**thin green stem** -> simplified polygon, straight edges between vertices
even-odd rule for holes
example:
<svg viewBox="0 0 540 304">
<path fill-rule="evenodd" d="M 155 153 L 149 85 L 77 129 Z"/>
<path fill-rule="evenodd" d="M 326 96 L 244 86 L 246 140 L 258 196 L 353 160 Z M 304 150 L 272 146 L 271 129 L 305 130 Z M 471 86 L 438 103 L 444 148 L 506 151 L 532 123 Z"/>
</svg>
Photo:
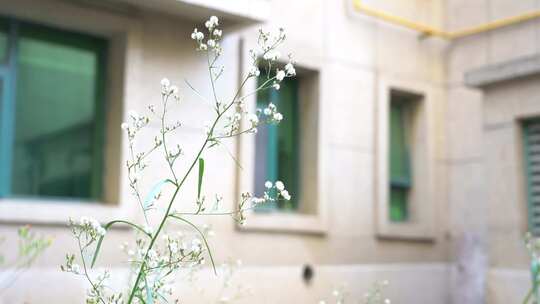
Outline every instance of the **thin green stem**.
<svg viewBox="0 0 540 304">
<path fill-rule="evenodd" d="M 96 293 L 98 295 L 98 299 L 104 304 L 106 304 L 104 300 L 99 296 L 100 292 L 92 281 L 88 274 L 87 268 L 84 256 L 83 251 L 79 237 L 78 240 L 79 250 L 82 262 L 84 273 L 84 275 L 89 283 L 91 284 L 92 288 Z"/>
<path fill-rule="evenodd" d="M 169 96 L 170 95 L 168 95 L 164 97 L 163 102 L 163 112 L 161 118 L 161 124 L 162 142 L 164 150 L 165 158 L 168 165 L 170 171 L 171 171 L 174 181 L 175 185 L 177 182 L 177 178 L 173 168 L 173 161 L 170 160 L 169 153 L 166 144 L 166 136 L 165 123 L 166 109 Z"/>
<path fill-rule="evenodd" d="M 206 238 L 200 229 L 195 225 L 189 221 L 181 217 L 173 215 L 170 215 L 170 217 L 172 217 L 184 222 L 189 225 L 197 231 L 200 235 L 204 242 L 208 252 L 213 268 L 215 274 L 217 275 L 217 273 L 214 260 L 208 243 Z"/>
<path fill-rule="evenodd" d="M 149 252 L 153 247 L 156 241 L 158 236 L 163 228 L 169 216 L 170 210 L 179 191 L 183 185 L 193 169 L 197 163 L 203 152 L 209 142 L 215 128 L 224 113 L 226 113 L 235 102 L 249 77 L 246 77 L 240 86 L 238 90 L 230 103 L 224 110 L 223 112 L 219 112 L 203 144 L 183 177 L 179 183 L 177 184 L 176 189 L 169 203 L 166 211 L 159 225 L 157 230 L 153 236 L 147 249 L 144 257 L 138 272 L 138 274 L 131 291 L 129 297 L 127 304 L 131 304 L 135 295 L 136 290 L 139 283 L 141 279 L 146 265 L 146 261 Z"/>
</svg>

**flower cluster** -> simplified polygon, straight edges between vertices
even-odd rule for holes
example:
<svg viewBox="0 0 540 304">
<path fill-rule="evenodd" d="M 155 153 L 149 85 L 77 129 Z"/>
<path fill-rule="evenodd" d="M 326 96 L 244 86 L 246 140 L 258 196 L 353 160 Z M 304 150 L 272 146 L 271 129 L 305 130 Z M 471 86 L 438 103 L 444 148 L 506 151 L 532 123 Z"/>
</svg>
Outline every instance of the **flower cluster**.
<svg viewBox="0 0 540 304">
<path fill-rule="evenodd" d="M 292 198 L 291 197 L 289 193 L 285 188 L 284 183 L 280 181 L 276 181 L 273 185 L 271 181 L 266 181 L 265 184 L 265 188 L 267 189 L 264 194 L 263 198 L 254 198 L 254 203 L 263 203 L 268 201 L 272 201 L 276 199 L 283 199 L 287 201 L 288 201 Z M 272 198 L 270 194 L 269 193 L 273 190 L 275 190 L 277 194 L 277 198 Z"/>
<path fill-rule="evenodd" d="M 258 127 L 262 124 L 279 124 L 283 119 L 283 115 L 277 111 L 277 107 L 273 103 L 269 103 L 267 107 L 263 109 L 257 109 L 255 113 L 250 113 L 247 111 L 243 102 L 238 102 L 238 112 L 226 116 L 222 134 L 217 136 L 218 139 L 230 137 L 246 133 L 250 133 L 254 134 L 257 133 Z M 245 119 L 248 123 L 245 129 L 241 131 L 242 119 Z"/>
<path fill-rule="evenodd" d="M 261 67 L 265 68 L 268 80 L 261 85 L 261 89 L 271 87 L 279 91 L 282 82 L 287 77 L 294 77 L 296 72 L 292 55 L 289 55 L 289 61 L 283 68 L 273 68 L 274 65 L 277 65 L 281 57 L 281 53 L 277 49 L 278 46 L 282 44 L 285 39 L 285 33 L 283 29 L 279 29 L 278 33 L 267 32 L 260 29 L 258 40 L 259 49 L 253 49 L 249 51 L 252 63 L 250 68 L 248 70 L 248 77 L 259 77 L 261 74 Z"/>
<path fill-rule="evenodd" d="M 106 231 L 97 220 L 89 217 L 83 216 L 77 221 L 70 219 L 70 226 L 74 234 L 85 239 L 89 241 L 94 241 L 101 237 L 103 237 L 106 233 Z"/>
<path fill-rule="evenodd" d="M 128 138 L 130 142 L 134 142 L 134 139 L 137 133 L 138 132 L 143 128 L 148 125 L 150 121 L 149 117 L 142 115 L 140 115 L 135 111 L 132 110 L 128 112 L 129 122 L 125 122 L 121 124 L 121 128 L 125 131 L 127 132 Z"/>
<path fill-rule="evenodd" d="M 389 286 L 389 281 L 387 280 L 382 280 L 384 281 L 376 282 L 374 283 L 369 291 L 364 295 L 366 304 L 391 304 L 391 303 L 390 299 L 386 298 L 383 293 L 385 287 Z"/>
<path fill-rule="evenodd" d="M 106 282 L 110 279 L 110 275 L 109 271 L 105 271 L 98 275 L 95 280 L 94 287 L 87 292 L 86 304 L 123 304 L 122 293 L 108 293 L 109 289 Z"/>
<path fill-rule="evenodd" d="M 134 248 L 130 247 L 127 242 L 121 245 L 120 249 L 128 256 L 128 261 L 135 272 L 143 262 L 146 266 L 144 272 L 145 280 L 139 283 L 137 294 L 144 299 L 151 299 L 155 303 L 161 303 L 160 300 L 172 295 L 172 288 L 175 272 L 181 269 L 195 271 L 205 264 L 206 260 L 205 255 L 207 252 L 206 241 L 197 236 L 192 235 L 188 235 L 181 231 L 174 234 L 163 233 L 158 241 L 157 239 L 153 249 L 147 250 L 148 243 L 143 239 L 137 239 Z M 209 236 L 209 228 L 202 236 L 205 238 Z"/>
<path fill-rule="evenodd" d="M 161 91 L 162 95 L 167 96 L 173 96 L 175 100 L 179 101 L 180 99 L 179 94 L 178 96 L 179 91 L 178 87 L 175 85 L 171 85 L 170 80 L 167 78 L 163 78 L 160 83 L 161 85 Z M 150 111 L 154 112 L 153 107 L 149 109 L 152 110 Z"/>
<path fill-rule="evenodd" d="M 202 31 L 201 33 L 196 27 L 191 35 L 191 39 L 195 40 L 198 45 L 198 50 L 202 51 L 213 50 L 217 55 L 221 54 L 222 50 L 220 45 L 220 41 L 222 37 L 222 30 L 218 28 L 219 24 L 219 20 L 216 16 L 212 16 L 205 22 L 205 26 L 208 32 L 208 38 L 205 42 L 205 35 Z"/>
<path fill-rule="evenodd" d="M 262 118 L 260 119 L 268 123 L 275 123 L 273 124 L 279 123 L 283 119 L 283 115 L 277 111 L 277 107 L 272 103 L 269 103 L 267 107 L 263 109 L 257 109 L 257 115 Z"/>
<path fill-rule="evenodd" d="M 6 260 L 0 251 L 0 273 L 3 271 L 2 275 L 0 275 L 0 295 L 18 280 L 21 272 L 32 266 L 32 265 L 37 259 L 52 243 L 52 239 L 33 232 L 28 224 L 19 228 L 17 232 L 18 239 L 17 254 L 13 259 Z M 0 246 L 5 241 L 4 237 L 0 235 Z M 9 249 L 13 252 L 13 247 Z"/>
</svg>

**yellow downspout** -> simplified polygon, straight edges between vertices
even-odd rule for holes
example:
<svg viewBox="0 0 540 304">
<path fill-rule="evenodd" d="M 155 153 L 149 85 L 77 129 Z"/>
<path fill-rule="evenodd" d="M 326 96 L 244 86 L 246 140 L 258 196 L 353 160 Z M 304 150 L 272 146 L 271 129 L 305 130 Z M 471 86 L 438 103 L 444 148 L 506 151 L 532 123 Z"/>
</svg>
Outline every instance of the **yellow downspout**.
<svg viewBox="0 0 540 304">
<path fill-rule="evenodd" d="M 385 12 L 368 7 L 362 4 L 360 0 L 353 0 L 353 5 L 356 10 L 365 14 L 382 20 L 420 32 L 426 35 L 435 36 L 450 40 L 489 31 L 508 26 L 532 20 L 540 17 L 540 11 L 536 11 L 498 20 L 467 29 L 450 32 L 419 23 L 400 17 L 389 14 Z"/>
</svg>

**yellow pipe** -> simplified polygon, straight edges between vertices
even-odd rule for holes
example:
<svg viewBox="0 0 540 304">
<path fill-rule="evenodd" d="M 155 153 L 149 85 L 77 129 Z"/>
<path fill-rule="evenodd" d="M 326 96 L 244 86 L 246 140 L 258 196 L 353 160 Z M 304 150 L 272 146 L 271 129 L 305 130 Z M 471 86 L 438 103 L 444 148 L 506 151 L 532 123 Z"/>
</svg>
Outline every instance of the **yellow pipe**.
<svg viewBox="0 0 540 304">
<path fill-rule="evenodd" d="M 452 32 L 446 31 L 400 17 L 392 15 L 382 11 L 370 8 L 362 4 L 360 0 L 353 0 L 354 8 L 358 11 L 370 16 L 401 26 L 420 32 L 426 35 L 435 36 L 450 40 L 489 31 L 539 18 L 540 18 L 540 11 L 529 12 L 524 14 L 490 22 L 479 26 Z"/>
</svg>

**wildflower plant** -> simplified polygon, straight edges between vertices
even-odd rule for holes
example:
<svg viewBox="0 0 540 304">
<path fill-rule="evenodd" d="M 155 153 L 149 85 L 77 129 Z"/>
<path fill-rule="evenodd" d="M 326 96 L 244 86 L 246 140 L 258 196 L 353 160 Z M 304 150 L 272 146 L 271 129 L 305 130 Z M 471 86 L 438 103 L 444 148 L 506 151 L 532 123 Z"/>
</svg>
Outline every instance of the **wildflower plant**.
<svg viewBox="0 0 540 304">
<path fill-rule="evenodd" d="M 531 263 L 530 268 L 531 266 L 532 285 L 523 302 L 524 304 L 531 303 L 538 303 L 539 299 L 540 270 L 540 239 L 533 236 L 530 232 L 525 235 L 525 245 L 530 257 Z"/>
<path fill-rule="evenodd" d="M 30 226 L 24 226 L 19 228 L 17 233 L 18 239 L 18 252 L 17 257 L 13 260 L 7 261 L 1 253 L 0 256 L 0 267 L 10 270 L 8 276 L 0 278 L 0 295 L 16 282 L 20 275 L 30 267 L 36 260 L 52 243 L 52 239 L 35 233 L 31 231 Z M 4 238 L 0 238 L 0 244 L 4 242 Z"/>
<path fill-rule="evenodd" d="M 175 130 L 184 127 L 180 121 L 170 121 L 167 114 L 171 106 L 181 104 L 179 89 L 167 79 L 161 80 L 161 102 L 159 106 L 149 105 L 145 114 L 140 114 L 133 111 L 128 112 L 128 121 L 121 124 L 128 141 L 129 159 L 126 163 L 127 177 L 132 194 L 143 215 L 140 223 L 119 219 L 102 225 L 95 220 L 85 217 L 78 220 L 70 220 L 69 224 L 79 249 L 78 254 L 67 254 L 65 264 L 61 266 L 62 270 L 83 278 L 89 283 L 86 303 L 146 303 L 172 303 L 174 277 L 180 270 L 195 271 L 208 261 L 217 273 L 208 238 L 213 232 L 206 226 L 199 226 L 192 222 L 193 217 L 208 216 L 230 216 L 242 225 L 246 219 L 246 211 L 258 205 L 279 200 L 290 200 L 291 196 L 281 181 L 269 181 L 265 183 L 265 191 L 260 198 L 248 192 L 243 192 L 235 208 L 226 212 L 217 212 L 217 208 L 211 208 L 209 204 L 219 205 L 223 198 L 217 194 L 213 200 L 207 199 L 202 190 L 205 168 L 204 158 L 206 151 L 222 144 L 226 140 L 244 134 L 255 134 L 258 127 L 264 124 L 277 124 L 284 118 L 275 105 L 270 103 L 264 108 L 251 113 L 246 109 L 245 98 L 262 90 L 279 89 L 284 78 L 296 76 L 294 65 L 291 55 L 287 64 L 279 64 L 280 55 L 278 48 L 286 38 L 283 28 L 276 33 L 259 30 L 258 47 L 250 51 L 251 66 L 231 100 L 226 100 L 217 95 L 216 84 L 223 74 L 224 66 L 217 64 L 223 52 L 221 45 L 223 33 L 219 26 L 219 19 L 213 15 L 206 21 L 204 31 L 194 30 L 190 36 L 196 45 L 196 50 L 206 58 L 211 94 L 210 104 L 214 115 L 213 121 L 206 126 L 203 141 L 193 157 L 187 158 Z M 132 271 L 126 290 L 114 290 L 106 283 L 111 276 L 109 272 L 92 270 L 97 261 L 108 230 L 115 225 L 126 225 L 134 229 L 134 241 L 122 244 L 121 248 Z M 141 191 L 145 171 L 150 165 L 148 157 L 158 152 L 167 168 L 162 179 L 157 181 L 147 194 Z M 197 174 L 197 190 L 194 209 L 189 212 L 181 212 L 179 198 L 188 177 Z M 143 150 L 139 150 L 138 135 L 153 121 L 157 121 L 160 127 L 150 146 Z M 180 222 L 192 229 L 193 234 L 166 232 L 170 222 Z M 255 90 L 244 95 L 243 89 L 247 82 L 262 77 Z M 209 101 L 187 81 L 187 86 L 203 100 Z M 185 170 L 179 170 L 179 162 L 184 162 Z M 261 66 L 265 67 L 266 75 L 261 75 Z"/>
</svg>

